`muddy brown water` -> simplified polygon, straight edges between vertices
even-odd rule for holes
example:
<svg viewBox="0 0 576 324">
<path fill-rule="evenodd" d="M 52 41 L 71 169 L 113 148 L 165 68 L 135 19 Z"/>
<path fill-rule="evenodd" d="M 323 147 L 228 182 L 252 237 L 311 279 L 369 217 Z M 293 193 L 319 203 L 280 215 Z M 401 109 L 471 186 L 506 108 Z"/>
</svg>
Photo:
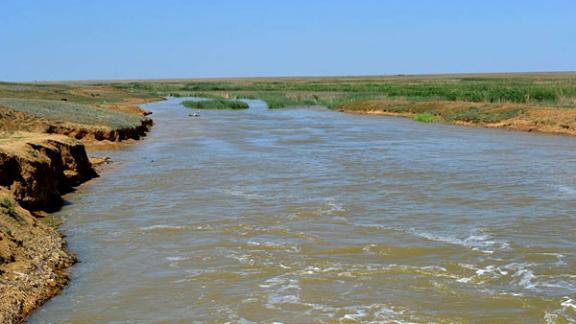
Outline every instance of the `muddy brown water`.
<svg viewBox="0 0 576 324">
<path fill-rule="evenodd" d="M 156 125 L 148 138 L 139 144 L 106 153 L 116 162 L 103 176 L 66 197 L 72 203 L 59 212 L 70 247 L 82 261 L 72 269 L 73 279 L 64 292 L 33 314 L 29 323 L 138 322 L 275 322 L 294 323 L 323 322 L 520 322 L 527 323 L 575 321 L 576 313 L 576 142 L 574 138 L 420 123 L 403 119 L 352 115 L 317 109 L 266 110 L 263 104 L 253 100 L 249 111 L 202 111 L 200 118 L 187 117 L 189 112 L 174 99 L 145 106 L 153 111 Z"/>
</svg>

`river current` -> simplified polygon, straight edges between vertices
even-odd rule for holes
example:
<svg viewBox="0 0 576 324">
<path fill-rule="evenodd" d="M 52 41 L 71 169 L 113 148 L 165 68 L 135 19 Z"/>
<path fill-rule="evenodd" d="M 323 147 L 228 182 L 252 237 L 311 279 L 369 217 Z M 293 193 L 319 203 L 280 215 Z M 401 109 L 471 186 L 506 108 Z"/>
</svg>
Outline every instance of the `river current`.
<svg viewBox="0 0 576 324">
<path fill-rule="evenodd" d="M 72 268 L 71 285 L 31 316 L 30 323 L 147 322 L 273 323 L 438 322 L 484 322 L 555 323 L 576 320 L 576 143 L 575 138 L 412 122 L 406 119 L 354 115 L 313 108 L 268 110 L 262 102 L 250 100 L 251 108 L 245 111 L 201 111 L 200 118 L 188 117 L 189 111 L 173 99 L 144 106 L 154 112 L 155 127 L 144 141 L 114 151 L 100 152 L 113 160 L 100 177 L 65 197 L 71 203 L 56 214 L 71 248 L 82 262 Z"/>
</svg>

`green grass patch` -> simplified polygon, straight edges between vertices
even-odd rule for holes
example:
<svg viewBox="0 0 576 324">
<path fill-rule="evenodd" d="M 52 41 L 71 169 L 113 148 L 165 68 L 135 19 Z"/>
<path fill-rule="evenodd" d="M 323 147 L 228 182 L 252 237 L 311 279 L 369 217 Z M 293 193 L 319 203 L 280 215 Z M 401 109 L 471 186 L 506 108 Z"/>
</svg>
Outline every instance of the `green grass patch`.
<svg viewBox="0 0 576 324">
<path fill-rule="evenodd" d="M 436 118 L 435 117 L 433 114 L 429 113 L 417 113 L 413 118 L 414 121 L 426 123 L 430 123 L 434 122 Z"/>
<path fill-rule="evenodd" d="M 142 117 L 137 115 L 83 104 L 54 100 L 27 99 L 7 98 L 0 98 L 0 106 L 31 115 L 51 120 L 81 124 L 106 126 L 114 130 L 117 129 L 132 128 L 141 125 Z"/>
<path fill-rule="evenodd" d="M 201 93 L 224 97 L 237 95 L 243 98 L 261 99 L 267 102 L 270 108 L 279 108 L 300 106 L 323 105 L 334 108 L 362 97 L 401 99 L 413 101 L 446 101 L 494 103 L 518 103 L 552 105 L 564 104 L 576 100 L 576 77 L 572 74 L 566 75 L 560 74 L 556 75 L 535 74 L 531 75 L 495 75 L 462 77 L 457 76 L 384 78 L 380 79 L 329 78 L 323 79 L 289 79 L 271 80 L 249 79 L 203 81 L 137 82 L 115 84 L 114 87 L 138 93 L 160 95 Z"/>
<path fill-rule="evenodd" d="M 16 209 L 16 205 L 15 201 L 9 198 L 3 197 L 4 198 L 0 198 L 0 210 L 6 215 L 18 221 L 21 221 L 20 217 L 17 212 Z"/>
<path fill-rule="evenodd" d="M 269 109 L 273 109 L 293 107 L 306 107 L 316 105 L 318 105 L 318 101 L 314 97 L 298 96 L 289 96 L 283 93 L 271 92 L 260 92 L 262 93 L 248 94 L 238 94 L 234 95 L 238 98 L 251 99 L 258 99 L 266 102 Z"/>
<path fill-rule="evenodd" d="M 474 123 L 495 123 L 510 119 L 515 117 L 522 113 L 522 109 L 506 109 L 490 111 L 491 110 L 483 110 L 479 108 L 473 107 L 466 110 L 454 113 L 448 117 L 448 120 L 455 121 L 462 121 Z"/>
<path fill-rule="evenodd" d="M 228 109 L 234 110 L 247 109 L 250 107 L 247 103 L 237 100 L 213 99 L 214 100 L 192 101 L 183 101 L 182 104 L 186 107 L 196 109 L 213 109 L 217 110 Z"/>
</svg>

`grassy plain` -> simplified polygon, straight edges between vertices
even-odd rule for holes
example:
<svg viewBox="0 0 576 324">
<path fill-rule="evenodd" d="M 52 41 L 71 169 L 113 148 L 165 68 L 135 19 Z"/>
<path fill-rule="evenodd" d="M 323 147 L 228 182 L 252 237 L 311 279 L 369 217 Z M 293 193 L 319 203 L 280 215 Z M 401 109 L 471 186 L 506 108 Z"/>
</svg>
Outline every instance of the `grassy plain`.
<svg viewBox="0 0 576 324">
<path fill-rule="evenodd" d="M 270 109 L 292 107 L 323 106 L 336 110 L 355 113 L 403 116 L 419 119 L 416 115 L 428 116 L 427 121 L 452 123 L 576 135 L 576 73 L 533 73 L 442 75 L 358 77 L 218 79 L 184 80 L 127 81 L 111 84 L 114 88 L 136 94 L 158 96 L 197 96 L 213 98 L 237 98 L 260 99 L 266 101 Z"/>
<path fill-rule="evenodd" d="M 88 111 L 93 107 L 107 108 L 117 111 L 138 112 L 137 103 L 154 100 L 167 96 L 195 96 L 216 99 L 260 99 L 266 101 L 271 109 L 291 107 L 324 106 L 334 110 L 356 113 L 403 116 L 421 120 L 425 116 L 427 121 L 452 123 L 576 135 L 576 73 L 559 73 L 465 74 L 459 75 L 410 75 L 359 77 L 248 78 L 159 80 L 96 81 L 76 82 L 19 84 L 15 83 L 0 83 L 0 105 L 6 108 L 17 99 L 29 100 L 30 107 L 26 108 L 28 115 L 40 102 L 35 99 L 52 100 L 51 106 L 62 107 L 62 112 L 72 108 L 68 103 L 87 105 L 77 106 Z M 93 111 L 80 118 L 80 122 L 91 123 L 103 123 L 110 127 L 130 123 L 121 116 L 93 118 L 102 111 Z M 48 114 L 54 113 L 57 118 L 58 109 L 49 109 Z"/>
</svg>

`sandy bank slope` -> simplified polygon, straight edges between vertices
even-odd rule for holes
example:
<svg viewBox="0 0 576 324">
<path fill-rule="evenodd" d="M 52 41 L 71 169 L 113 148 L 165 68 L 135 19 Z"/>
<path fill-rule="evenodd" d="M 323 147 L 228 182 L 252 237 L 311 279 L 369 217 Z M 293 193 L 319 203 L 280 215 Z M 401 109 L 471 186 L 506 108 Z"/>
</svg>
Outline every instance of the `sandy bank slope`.
<svg viewBox="0 0 576 324">
<path fill-rule="evenodd" d="M 44 224 L 32 215 L 28 210 L 42 210 L 58 208 L 62 203 L 61 194 L 82 182 L 97 176 L 90 163 L 83 145 L 78 141 L 62 135 L 53 135 L 26 133 L 17 133 L 0 139 L 0 323 L 17 323 L 22 321 L 30 312 L 49 298 L 58 293 L 68 279 L 65 269 L 75 262 L 74 257 L 66 252 L 64 241 L 55 229 Z"/>
<path fill-rule="evenodd" d="M 451 101 L 434 101 L 412 102 L 404 100 L 368 100 L 353 102 L 342 106 L 337 109 L 342 112 L 375 115 L 408 117 L 413 118 L 420 114 L 428 114 L 433 115 L 435 121 L 460 125 L 493 128 L 502 128 L 520 131 L 567 135 L 576 136 L 576 109 L 558 107 L 532 106 L 524 104 L 500 103 L 459 102 Z"/>
</svg>

